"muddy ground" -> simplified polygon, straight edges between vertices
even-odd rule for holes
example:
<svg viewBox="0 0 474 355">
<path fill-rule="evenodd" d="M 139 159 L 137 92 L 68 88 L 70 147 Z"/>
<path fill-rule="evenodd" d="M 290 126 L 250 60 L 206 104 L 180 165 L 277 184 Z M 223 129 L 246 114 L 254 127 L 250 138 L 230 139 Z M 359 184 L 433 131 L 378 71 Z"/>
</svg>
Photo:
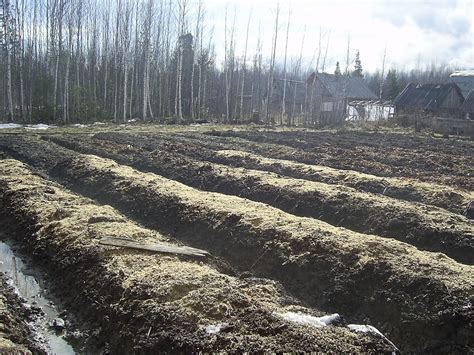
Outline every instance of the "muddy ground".
<svg viewBox="0 0 474 355">
<path fill-rule="evenodd" d="M 103 329 L 97 336 L 104 349 L 175 350 L 280 350 L 361 351 L 394 350 L 389 342 L 379 336 L 350 332 L 348 323 L 373 324 L 403 351 L 472 352 L 474 302 L 472 258 L 473 235 L 472 212 L 472 142 L 447 141 L 399 133 L 270 131 L 220 129 L 211 131 L 191 129 L 172 132 L 158 129 L 153 132 L 109 132 L 72 135 L 68 132 L 24 137 L 12 135 L 0 137 L 0 153 L 3 159 L 0 177 L 3 217 L 16 229 L 20 239 L 34 244 L 35 253 L 63 266 L 59 279 L 83 290 L 72 302 L 70 293 L 61 295 L 66 302 L 79 305 L 76 311 Z M 191 260 L 177 256 L 162 256 L 98 247 L 100 236 L 125 236 L 196 247 L 209 251 L 213 257 L 205 260 Z M 333 324 L 322 328 L 294 323 L 281 317 L 286 313 L 302 313 L 317 317 L 339 312 L 344 317 Z M 208 326 L 221 329 L 210 336 Z M 30 164 L 29 168 L 8 157 Z M 94 216 L 107 216 L 96 223 Z M 133 224 L 135 220 L 147 228 Z M 100 207 L 96 203 L 114 207 Z"/>
<path fill-rule="evenodd" d="M 370 192 L 413 202 L 419 202 L 444 208 L 453 212 L 474 218 L 474 210 L 470 210 L 470 203 L 474 198 L 474 194 L 463 189 L 432 183 L 424 183 L 411 178 L 401 178 L 381 177 L 352 170 L 340 170 L 321 165 L 299 163 L 291 160 L 275 159 L 253 153 L 255 143 L 248 146 L 240 140 L 237 145 L 230 140 L 226 143 L 210 141 L 210 136 L 190 134 L 165 135 L 161 134 L 148 135 L 128 133 L 113 133 L 103 133 L 87 136 L 49 136 L 44 138 L 68 148 L 85 153 L 96 154 L 114 159 L 125 159 L 127 163 L 134 162 L 141 159 L 136 157 L 146 152 L 152 153 L 156 156 L 160 152 L 177 153 L 197 160 L 257 170 L 268 171 L 289 177 L 337 185 L 342 185 L 352 187 L 364 192 Z M 274 146 L 270 146 L 267 155 L 271 156 Z"/>
<path fill-rule="evenodd" d="M 381 176 L 412 177 L 425 181 L 437 182 L 449 185 L 454 184 L 459 187 L 472 190 L 474 186 L 473 143 L 469 141 L 452 141 L 444 139 L 424 138 L 413 138 L 409 136 L 398 134 L 371 134 L 356 132 L 339 132 L 335 133 L 317 132 L 294 132 L 228 131 L 222 132 L 216 131 L 208 134 L 220 137 L 236 137 L 254 142 L 267 143 L 272 143 L 300 150 L 298 155 L 307 162 L 330 166 L 336 168 L 360 171 Z"/>
<path fill-rule="evenodd" d="M 25 301 L 20 298 L 5 275 L 0 272 L 0 353 L 5 354 L 46 354 L 40 345 L 34 341 L 35 336 L 32 328 L 28 323 L 34 316 L 34 310 L 25 306 Z"/>
<path fill-rule="evenodd" d="M 72 139 L 52 137 L 50 140 L 82 152 L 107 157 L 142 170 L 155 173 L 200 189 L 245 197 L 257 201 L 266 203 L 296 215 L 316 218 L 337 226 L 341 226 L 355 231 L 391 237 L 417 246 L 422 249 L 443 252 L 459 261 L 474 264 L 474 234 L 471 221 L 458 214 L 419 203 L 415 204 L 380 195 L 362 193 L 348 186 L 322 183 L 299 179 L 282 177 L 271 173 L 232 167 L 196 160 L 157 144 L 151 153 L 134 148 L 143 142 L 142 138 L 128 136 L 127 145 L 116 143 L 110 140 L 104 141 L 87 137 Z M 54 155 L 58 149 L 36 141 L 28 141 L 14 151 L 18 154 L 28 150 L 40 151 L 51 150 Z M 34 156 L 29 161 L 39 161 Z"/>
<path fill-rule="evenodd" d="M 356 333 L 347 328 L 344 320 L 338 317 L 326 326 L 316 327 L 292 322 L 285 319 L 287 313 L 305 314 L 317 318 L 325 315 L 321 311 L 307 308 L 284 292 L 280 285 L 274 281 L 247 277 L 242 279 L 232 275 L 232 269 L 217 258 L 199 259 L 169 255 L 154 255 L 144 252 L 103 247 L 98 244 L 101 237 L 125 236 L 134 240 L 159 242 L 176 245 L 172 239 L 132 223 L 111 207 L 95 205 L 92 201 L 71 193 L 60 186 L 35 175 L 23 164 L 14 160 L 3 160 L 0 166 L 0 187 L 2 195 L 2 219 L 11 221 L 16 228 L 16 235 L 34 248 L 37 257 L 49 258 L 49 262 L 57 266 L 57 279 L 64 285 L 62 296 L 67 305 L 101 327 L 101 334 L 97 337 L 104 342 L 103 348 L 113 353 L 168 351 L 294 351 L 298 350 L 358 352 L 363 351 L 385 351 L 395 349 L 388 341 L 375 335 Z"/>
</svg>

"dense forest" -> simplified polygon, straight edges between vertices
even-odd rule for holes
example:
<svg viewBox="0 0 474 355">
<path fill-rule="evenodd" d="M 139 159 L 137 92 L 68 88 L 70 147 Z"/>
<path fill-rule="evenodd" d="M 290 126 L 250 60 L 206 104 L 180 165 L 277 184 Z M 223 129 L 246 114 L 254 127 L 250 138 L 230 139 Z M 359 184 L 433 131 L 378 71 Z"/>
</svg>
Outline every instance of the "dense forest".
<svg viewBox="0 0 474 355">
<path fill-rule="evenodd" d="M 250 14 L 247 28 L 239 30 L 243 53 L 236 53 L 236 12 L 228 10 L 225 14 L 225 43 L 219 44 L 214 41 L 212 22 L 208 21 L 202 0 L 147 0 L 138 2 L 133 0 L 0 0 L 1 39 L 0 100 L 0 118 L 6 121 L 67 123 L 103 120 L 126 121 L 132 119 L 186 122 L 212 118 L 227 122 L 241 122 L 251 117 L 253 112 L 268 113 L 268 98 L 271 93 L 273 81 L 277 79 L 305 82 L 312 72 L 324 72 L 363 76 L 374 93 L 385 99 L 393 99 L 408 82 L 444 81 L 453 70 L 447 67 L 434 65 L 421 69 L 407 71 L 402 68 L 385 68 L 385 63 L 381 63 L 382 70 L 372 71 L 363 68 L 363 59 L 358 52 L 353 60 L 349 52 L 342 67 L 330 68 L 327 63 L 330 36 L 321 30 L 314 58 L 308 63 L 300 55 L 291 59 L 287 52 L 290 21 L 277 8 L 275 21 L 272 25 L 273 37 L 272 43 L 263 43 L 260 37 L 256 48 L 249 48 L 249 31 L 252 19 Z M 218 59 L 217 53 L 224 53 L 223 60 Z"/>
</svg>

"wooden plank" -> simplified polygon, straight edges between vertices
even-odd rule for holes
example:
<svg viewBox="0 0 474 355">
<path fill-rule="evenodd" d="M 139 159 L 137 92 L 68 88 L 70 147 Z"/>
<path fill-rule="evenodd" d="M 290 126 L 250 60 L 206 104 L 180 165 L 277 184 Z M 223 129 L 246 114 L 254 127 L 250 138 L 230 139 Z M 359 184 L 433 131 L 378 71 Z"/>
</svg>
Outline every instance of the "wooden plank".
<svg viewBox="0 0 474 355">
<path fill-rule="evenodd" d="M 137 241 L 130 239 L 126 238 L 110 237 L 103 237 L 99 242 L 99 244 L 109 246 L 119 247 L 154 252 L 158 253 L 173 254 L 201 257 L 205 257 L 209 255 L 207 251 L 189 247 L 179 247 L 171 246 L 163 244 L 155 243 L 148 243 Z"/>
</svg>

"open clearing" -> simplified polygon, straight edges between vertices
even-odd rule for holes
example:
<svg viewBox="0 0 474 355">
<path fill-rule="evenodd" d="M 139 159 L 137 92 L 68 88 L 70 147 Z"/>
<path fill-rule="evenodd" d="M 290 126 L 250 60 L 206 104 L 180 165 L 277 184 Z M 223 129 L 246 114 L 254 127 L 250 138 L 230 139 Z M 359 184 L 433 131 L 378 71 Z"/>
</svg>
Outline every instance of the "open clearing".
<svg viewBox="0 0 474 355">
<path fill-rule="evenodd" d="M 96 330 L 91 346 L 116 352 L 169 350 L 174 351 L 316 351 L 371 352 L 400 351 L 473 352 L 474 282 L 474 144 L 468 141 L 446 140 L 394 132 L 265 130 L 219 127 L 187 127 L 133 126 L 125 128 L 103 127 L 100 133 L 78 128 L 60 128 L 37 133 L 6 132 L 0 136 L 0 194 L 2 222 L 12 237 L 57 278 L 57 295 L 75 317 Z M 181 255 L 102 245 L 103 238 L 127 238 L 127 244 L 163 245 L 174 250 L 198 248 L 210 255 Z M 28 329 L 22 339 L 0 332 L 0 341 L 22 348 L 27 346 Z"/>
</svg>

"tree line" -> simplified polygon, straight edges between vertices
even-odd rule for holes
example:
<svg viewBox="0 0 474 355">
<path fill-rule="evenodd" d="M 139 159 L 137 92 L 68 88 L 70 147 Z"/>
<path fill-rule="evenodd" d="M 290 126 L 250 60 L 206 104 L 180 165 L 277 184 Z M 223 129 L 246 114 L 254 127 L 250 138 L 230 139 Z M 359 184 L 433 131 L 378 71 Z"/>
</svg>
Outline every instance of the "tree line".
<svg viewBox="0 0 474 355">
<path fill-rule="evenodd" d="M 223 122 L 242 122 L 257 114 L 267 120 L 270 114 L 270 99 L 276 78 L 285 82 L 281 112 L 282 117 L 288 109 L 285 105 L 285 96 L 289 95 L 286 83 L 291 81 L 305 83 L 312 72 L 332 71 L 326 64 L 332 33 L 321 30 L 312 61 L 303 65 L 303 50 L 307 43 L 303 37 L 300 56 L 292 59 L 287 55 L 291 20 L 289 11 L 285 29 L 280 29 L 283 15 L 277 6 L 271 44 L 264 43 L 260 34 L 255 49 L 248 46 L 252 17 L 249 13 L 242 54 L 237 52 L 236 10 L 225 10 L 224 62 L 217 62 L 213 28 L 207 19 L 206 10 L 202 0 L 0 0 L 0 59 L 2 66 L 0 73 L 1 96 L 0 101 L 0 118 L 12 122 L 53 122 L 62 123 L 104 120 L 127 121 L 132 119 L 151 120 L 167 120 L 175 122 L 194 122 L 213 117 Z M 387 72 L 363 73 L 360 52 L 356 54 L 354 69 L 350 68 L 349 45 L 344 72 L 337 66 L 339 73 L 364 77 L 371 88 L 385 98 L 393 98 L 408 80 L 422 78 L 426 71 L 416 73 L 391 70 Z M 263 47 L 272 47 L 269 56 L 264 55 Z M 284 59 L 281 64 L 276 54 L 284 51 Z M 436 75 L 445 76 L 445 72 L 441 73 L 436 69 Z"/>
</svg>

